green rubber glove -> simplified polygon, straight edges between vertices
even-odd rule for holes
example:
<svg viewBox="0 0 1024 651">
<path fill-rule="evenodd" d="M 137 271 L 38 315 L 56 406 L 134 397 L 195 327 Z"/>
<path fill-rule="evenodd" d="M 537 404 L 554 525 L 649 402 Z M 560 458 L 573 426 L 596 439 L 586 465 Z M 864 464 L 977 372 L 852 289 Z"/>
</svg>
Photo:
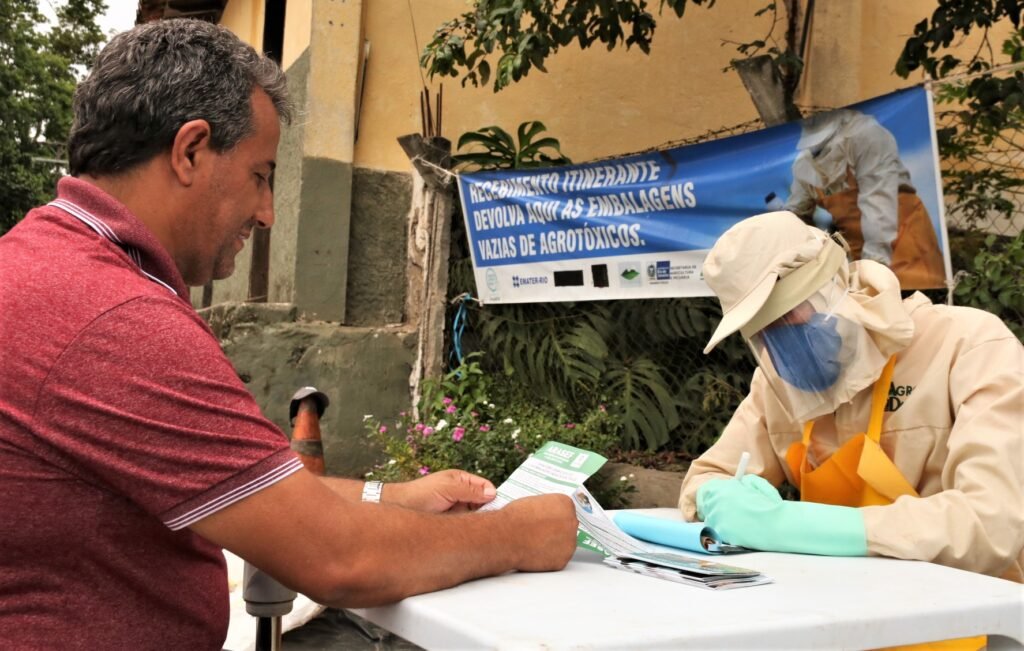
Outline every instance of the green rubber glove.
<svg viewBox="0 0 1024 651">
<path fill-rule="evenodd" d="M 758 550 L 837 556 L 865 556 L 867 552 L 865 527 L 861 509 L 809 502 L 785 501 L 771 484 L 759 476 L 747 475 L 739 479 L 721 479 L 711 480 L 702 485 L 697 492 L 698 515 L 727 542 Z"/>
</svg>

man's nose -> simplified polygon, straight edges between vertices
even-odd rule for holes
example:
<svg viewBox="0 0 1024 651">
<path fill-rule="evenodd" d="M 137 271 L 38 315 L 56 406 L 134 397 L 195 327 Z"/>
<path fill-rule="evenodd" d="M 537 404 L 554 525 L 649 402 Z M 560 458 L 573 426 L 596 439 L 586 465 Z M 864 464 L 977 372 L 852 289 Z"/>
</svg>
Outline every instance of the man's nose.
<svg viewBox="0 0 1024 651">
<path fill-rule="evenodd" d="M 260 204 L 255 215 L 258 227 L 263 228 L 270 228 L 273 224 L 275 220 L 273 202 L 273 194 L 272 185 L 268 185 L 266 191 L 262 193 Z"/>
</svg>

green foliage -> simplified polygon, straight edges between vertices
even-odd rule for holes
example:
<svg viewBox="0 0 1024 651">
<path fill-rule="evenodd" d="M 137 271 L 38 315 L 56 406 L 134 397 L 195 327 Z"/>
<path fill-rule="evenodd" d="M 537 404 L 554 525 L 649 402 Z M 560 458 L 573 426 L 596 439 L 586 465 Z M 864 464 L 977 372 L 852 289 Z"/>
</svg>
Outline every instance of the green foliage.
<svg viewBox="0 0 1024 651">
<path fill-rule="evenodd" d="M 930 18 L 920 22 L 907 42 L 895 68 L 904 78 L 919 68 L 935 79 L 963 71 L 974 76 L 938 86 L 937 102 L 961 107 L 942 116 L 947 125 L 938 131 L 939 150 L 944 162 L 944 192 L 953 198 L 949 211 L 960 216 L 968 226 L 986 223 L 999 216 L 1011 221 L 1018 216 L 1020 196 L 1024 195 L 1024 180 L 1016 160 L 1020 147 L 1016 140 L 1024 131 L 1024 71 L 1018 69 L 1005 76 L 985 73 L 1000 64 L 1024 62 L 1024 30 L 1021 23 L 1022 3 L 1018 0 L 1000 0 L 996 2 L 941 2 Z M 954 291 L 959 302 L 989 311 L 1001 317 L 1020 339 L 1024 334 L 1024 245 L 1020 234 L 1009 240 L 989 236 L 973 258 L 953 267 L 963 266 L 966 273 Z M 966 61 L 944 50 L 976 29 L 983 33 L 978 50 Z M 999 58 L 989 43 L 989 30 L 998 22 L 1009 22 L 1014 29 L 1002 45 Z M 967 238 L 961 235 L 959 245 L 951 247 L 955 256 Z"/>
<path fill-rule="evenodd" d="M 439 27 L 422 54 L 420 62 L 432 75 L 462 77 L 462 84 L 487 85 L 492 75 L 490 58 L 495 52 L 499 54 L 494 75 L 493 88 L 495 92 L 526 76 L 533 67 L 545 73 L 544 61 L 561 48 L 575 42 L 583 49 L 598 41 L 611 50 L 623 42 L 627 48 L 635 45 L 648 54 L 656 23 L 646 0 L 519 0 L 473 0 L 473 9 Z M 680 18 L 688 4 L 712 6 L 715 0 L 659 0 L 659 13 L 666 5 Z"/>
<path fill-rule="evenodd" d="M 571 164 L 571 160 L 562 154 L 559 141 L 552 137 L 535 138 L 547 129 L 540 120 L 521 123 L 517 130 L 517 140 L 498 126 L 488 126 L 462 135 L 457 144 L 458 151 L 468 146 L 477 150 L 454 155 L 452 160 L 464 171 L 473 171 L 481 169 L 521 169 L 556 166 Z"/>
<path fill-rule="evenodd" d="M 469 347 L 486 350 L 486 358 L 492 360 L 491 372 L 514 382 L 537 404 L 575 405 L 577 409 L 591 409 L 602 403 L 616 420 L 619 447 L 654 449 L 666 446 L 696 455 L 713 442 L 748 389 L 753 367 L 742 341 L 727 340 L 709 357 L 699 352 L 717 325 L 721 311 L 712 299 L 662 299 L 646 300 L 497 305 L 469 310 Z M 472 281 L 453 273 L 453 282 Z"/>
<path fill-rule="evenodd" d="M 913 36 L 908 38 L 896 65 L 896 73 L 903 77 L 922 67 L 931 78 L 941 78 L 965 64 L 968 72 L 979 72 L 990 68 L 992 63 L 982 56 L 988 41 L 988 32 L 995 23 L 1007 19 L 1017 31 L 1017 42 L 1015 60 L 1020 60 L 1020 50 L 1019 41 L 1022 3 L 1018 0 L 982 0 L 960 1 L 942 0 L 930 18 L 921 21 L 915 26 Z M 983 33 L 982 44 L 972 58 L 966 62 L 950 53 L 937 54 L 939 50 L 949 48 L 955 40 L 968 35 L 976 28 Z"/>
<path fill-rule="evenodd" d="M 383 449 L 387 459 L 367 475 L 385 481 L 405 481 L 442 469 L 457 468 L 474 472 L 499 485 L 533 452 L 549 441 L 557 441 L 583 449 L 605 451 L 617 443 L 616 422 L 603 405 L 578 413 L 547 404 L 538 404 L 513 383 L 496 381 L 481 369 L 479 352 L 466 357 L 463 364 L 448 373 L 438 382 L 426 381 L 423 397 L 418 406 L 418 420 L 411 410 L 400 413 L 396 422 L 386 422 L 370 417 L 365 420 L 368 437 Z M 620 508 L 634 487 L 628 481 L 614 483 L 595 494 L 601 504 L 609 508 Z"/>
<path fill-rule="evenodd" d="M 76 66 L 84 66 L 91 62 L 103 38 L 95 19 L 106 8 L 102 0 L 70 0 L 56 7 L 57 24 L 48 30 L 43 27 L 44 18 L 33 0 L 0 0 L 0 195 L 4 200 L 0 213 L 0 234 L 11 228 L 27 211 L 52 197 L 56 181 L 62 172 L 62 166 L 42 159 L 62 159 L 64 146 L 72 118 L 71 100 L 76 82 Z"/>
<path fill-rule="evenodd" d="M 957 284 L 955 294 L 959 303 L 988 311 L 1000 317 L 1020 340 L 1024 341 L 1024 232 L 1013 238 L 998 238 L 990 234 L 984 241 L 985 247 L 976 254 L 969 268 Z"/>
</svg>

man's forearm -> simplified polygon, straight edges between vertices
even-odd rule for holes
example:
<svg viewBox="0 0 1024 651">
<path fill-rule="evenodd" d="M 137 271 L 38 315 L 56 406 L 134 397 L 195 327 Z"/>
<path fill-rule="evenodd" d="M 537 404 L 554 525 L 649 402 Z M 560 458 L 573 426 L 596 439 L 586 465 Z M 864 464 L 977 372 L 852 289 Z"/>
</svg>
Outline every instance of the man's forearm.
<svg viewBox="0 0 1024 651">
<path fill-rule="evenodd" d="M 321 477 L 320 479 L 334 492 L 343 498 L 353 501 L 361 501 L 365 481 L 338 477 Z M 403 500 L 407 482 L 392 482 L 383 484 L 380 503 L 407 506 Z"/>
<path fill-rule="evenodd" d="M 354 501 L 360 501 L 363 487 L 365 483 L 364 481 L 337 477 L 320 477 L 321 481 L 337 494 L 342 497 Z"/>
</svg>

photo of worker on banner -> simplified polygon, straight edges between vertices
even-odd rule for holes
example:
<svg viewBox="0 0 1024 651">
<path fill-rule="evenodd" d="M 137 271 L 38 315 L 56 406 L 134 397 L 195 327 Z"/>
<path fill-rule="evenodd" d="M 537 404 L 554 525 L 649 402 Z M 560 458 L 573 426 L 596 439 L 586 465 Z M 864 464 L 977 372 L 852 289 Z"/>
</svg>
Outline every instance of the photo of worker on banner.
<svg viewBox="0 0 1024 651">
<path fill-rule="evenodd" d="M 850 246 L 852 258 L 874 260 L 890 267 L 906 290 L 942 287 L 946 276 L 939 235 L 912 181 L 911 175 L 899 157 L 899 145 L 892 133 L 871 116 L 853 109 L 840 109 L 817 114 L 803 121 L 793 168 L 793 179 L 790 194 L 782 207 L 826 230 L 839 232 Z"/>
<path fill-rule="evenodd" d="M 720 235 L 742 220 L 764 212 L 789 211 L 807 223 L 844 238 L 852 261 L 869 259 L 891 267 L 905 290 L 946 288 L 950 269 L 931 95 L 922 87 L 913 87 L 837 109 L 813 112 L 802 120 L 729 137 L 587 163 L 543 169 L 495 170 L 459 174 L 459 187 L 480 300 L 486 304 L 700 296 L 712 295 L 699 270 Z"/>
</svg>

